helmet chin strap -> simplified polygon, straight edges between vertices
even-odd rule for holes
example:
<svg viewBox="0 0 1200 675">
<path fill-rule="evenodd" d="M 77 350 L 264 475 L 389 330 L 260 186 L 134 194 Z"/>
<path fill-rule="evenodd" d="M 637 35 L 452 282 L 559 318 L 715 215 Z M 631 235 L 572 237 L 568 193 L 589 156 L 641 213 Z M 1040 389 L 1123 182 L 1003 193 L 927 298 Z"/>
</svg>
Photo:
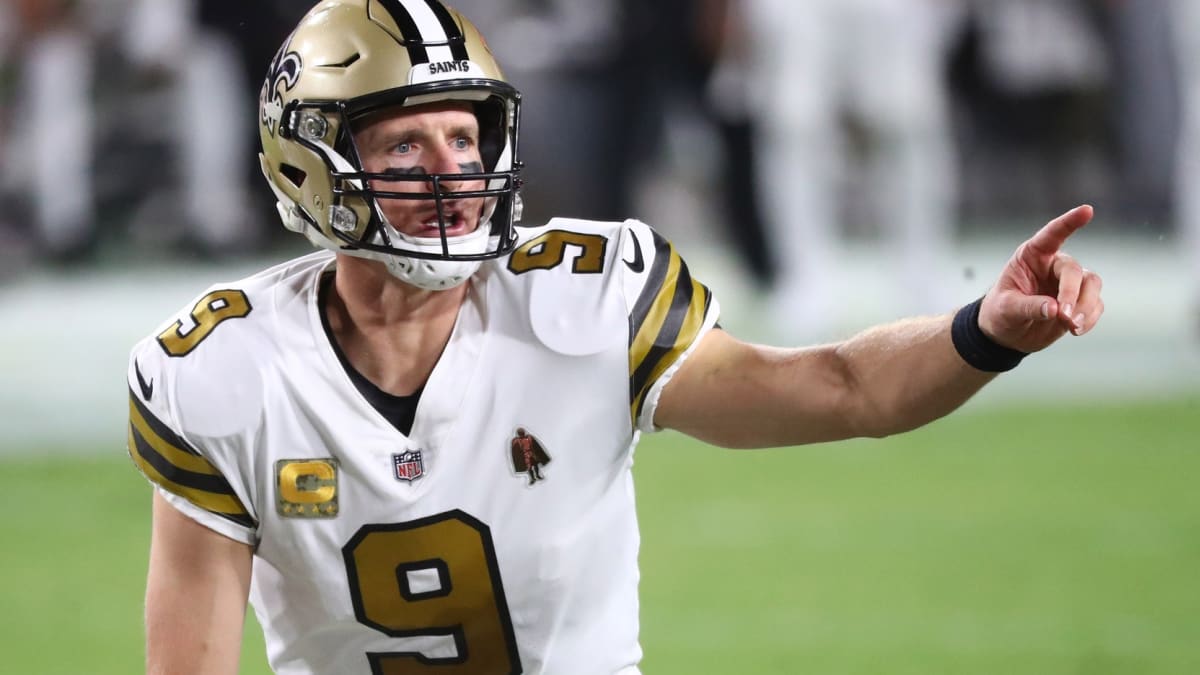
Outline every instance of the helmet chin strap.
<svg viewBox="0 0 1200 675">
<path fill-rule="evenodd" d="M 401 280 L 424 290 L 447 290 L 458 286 L 466 281 L 477 271 L 481 264 L 479 260 L 457 261 L 435 260 L 408 257 L 398 254 L 377 254 L 373 252 L 357 250 L 347 252 L 353 254 L 363 253 L 384 263 L 389 273 Z M 490 223 L 482 220 L 472 233 L 446 238 L 449 253 L 457 255 L 483 253 L 488 249 L 490 237 Z M 442 238 L 417 238 L 399 232 L 389 225 L 385 225 L 392 236 L 404 241 L 407 246 L 423 252 L 437 253 L 442 251 Z"/>
</svg>

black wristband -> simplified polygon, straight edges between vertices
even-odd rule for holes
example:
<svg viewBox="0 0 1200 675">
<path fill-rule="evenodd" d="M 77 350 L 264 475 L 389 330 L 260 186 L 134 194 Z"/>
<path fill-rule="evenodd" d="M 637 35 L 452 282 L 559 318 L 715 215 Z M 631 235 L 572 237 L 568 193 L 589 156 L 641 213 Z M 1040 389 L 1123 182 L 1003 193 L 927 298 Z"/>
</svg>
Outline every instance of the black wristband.
<svg viewBox="0 0 1200 675">
<path fill-rule="evenodd" d="M 1003 372 L 1011 370 L 1018 365 L 1027 353 L 1005 347 L 996 343 L 983 332 L 978 323 L 982 302 L 981 298 L 959 309 L 954 318 L 951 331 L 952 340 L 959 355 L 966 363 L 979 370 L 987 372 Z"/>
</svg>

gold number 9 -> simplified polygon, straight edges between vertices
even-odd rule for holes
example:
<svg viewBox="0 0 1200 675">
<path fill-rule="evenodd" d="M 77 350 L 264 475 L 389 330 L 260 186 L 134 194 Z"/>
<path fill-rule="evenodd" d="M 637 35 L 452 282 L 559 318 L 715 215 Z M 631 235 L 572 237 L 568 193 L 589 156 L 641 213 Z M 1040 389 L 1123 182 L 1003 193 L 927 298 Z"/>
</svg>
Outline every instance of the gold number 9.
<svg viewBox="0 0 1200 675">
<path fill-rule="evenodd" d="M 194 325 L 185 331 L 183 321 L 179 320 L 158 335 L 158 341 L 166 353 L 173 357 L 186 356 L 222 322 L 228 319 L 246 317 L 252 308 L 244 292 L 230 289 L 214 291 L 206 295 L 197 302 L 190 314 Z"/>
<path fill-rule="evenodd" d="M 597 274 L 603 271 L 605 251 L 608 240 L 602 236 L 559 230 L 551 230 L 527 242 L 512 253 L 509 260 L 508 269 L 515 274 L 522 274 L 534 270 L 549 270 L 565 262 L 568 245 L 581 249 L 575 256 L 571 271 L 576 274 Z"/>
<path fill-rule="evenodd" d="M 363 526 L 342 548 L 356 620 L 391 637 L 452 636 L 458 656 L 449 658 L 431 658 L 416 652 L 367 653 L 372 670 L 375 675 L 463 674 L 514 674 L 522 671 L 489 527 L 463 511 L 455 510 L 406 523 Z"/>
</svg>

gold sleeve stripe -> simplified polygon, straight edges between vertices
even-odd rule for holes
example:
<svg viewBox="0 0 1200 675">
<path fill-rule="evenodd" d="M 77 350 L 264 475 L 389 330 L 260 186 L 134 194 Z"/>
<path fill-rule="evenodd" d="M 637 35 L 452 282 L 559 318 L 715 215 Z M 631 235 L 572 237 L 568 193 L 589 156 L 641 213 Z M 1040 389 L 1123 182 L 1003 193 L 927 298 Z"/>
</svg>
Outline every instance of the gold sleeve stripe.
<svg viewBox="0 0 1200 675">
<path fill-rule="evenodd" d="M 660 334 L 659 340 L 631 377 L 631 415 L 635 425 L 644 407 L 645 397 L 651 386 L 696 340 L 711 305 L 711 292 L 698 281 L 689 280 L 689 302 L 678 312 L 679 324 L 671 323 L 666 325 Z M 678 325 L 678 330 L 671 330 L 674 325 Z M 670 335 L 675 335 L 672 342 Z"/>
<path fill-rule="evenodd" d="M 178 469 L 194 473 L 218 476 L 219 472 L 208 461 L 193 450 L 181 439 L 163 425 L 137 400 L 136 396 L 130 395 L 130 423 L 137 432 L 151 447 L 154 451 Z"/>
<path fill-rule="evenodd" d="M 246 527 L 255 527 L 255 523 L 228 483 L 213 466 L 193 450 L 167 446 L 164 439 L 153 434 L 153 426 L 162 426 L 145 407 L 131 397 L 131 419 L 128 429 L 128 451 L 134 463 L 152 482 L 200 507 Z M 189 467 L 201 462 L 205 472 L 194 471 L 173 463 L 172 458 L 188 457 Z M 159 452 L 165 445 L 171 452 Z M 171 433 L 172 439 L 179 442 L 178 437 Z"/>
<path fill-rule="evenodd" d="M 161 473 L 155 463 L 144 454 L 145 448 L 143 440 L 137 436 L 131 425 L 128 440 L 131 457 L 136 465 L 152 482 L 202 508 L 253 528 L 253 521 L 249 519 L 247 511 L 234 494 L 215 494 L 201 489 L 188 487 L 175 482 Z"/>
<path fill-rule="evenodd" d="M 653 242 L 655 251 L 654 262 L 647 274 L 646 282 L 630 316 L 631 344 L 634 336 L 639 334 L 654 308 L 660 301 L 664 293 L 668 296 L 673 293 L 673 282 L 679 266 L 682 262 L 671 244 L 657 233 L 653 232 Z"/>
<path fill-rule="evenodd" d="M 635 425 L 644 405 L 646 394 L 650 387 L 696 340 L 711 306 L 711 292 L 702 284 L 692 278 L 686 266 L 668 243 L 668 253 L 662 282 L 643 316 L 636 310 L 631 318 L 630 379 L 631 416 Z M 641 315 L 640 327 L 636 324 Z"/>
</svg>

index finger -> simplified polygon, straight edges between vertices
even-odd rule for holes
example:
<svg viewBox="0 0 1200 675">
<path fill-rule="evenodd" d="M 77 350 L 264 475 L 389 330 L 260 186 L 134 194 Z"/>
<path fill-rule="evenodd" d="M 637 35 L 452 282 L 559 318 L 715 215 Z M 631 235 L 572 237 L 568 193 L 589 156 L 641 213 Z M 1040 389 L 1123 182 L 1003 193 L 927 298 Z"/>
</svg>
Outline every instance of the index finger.
<svg viewBox="0 0 1200 675">
<path fill-rule="evenodd" d="M 1030 247 L 1035 249 L 1042 253 L 1051 254 L 1057 253 L 1072 234 L 1087 224 L 1092 218 L 1094 212 L 1092 206 L 1084 204 L 1067 212 L 1051 221 L 1037 232 L 1029 241 Z"/>
</svg>

